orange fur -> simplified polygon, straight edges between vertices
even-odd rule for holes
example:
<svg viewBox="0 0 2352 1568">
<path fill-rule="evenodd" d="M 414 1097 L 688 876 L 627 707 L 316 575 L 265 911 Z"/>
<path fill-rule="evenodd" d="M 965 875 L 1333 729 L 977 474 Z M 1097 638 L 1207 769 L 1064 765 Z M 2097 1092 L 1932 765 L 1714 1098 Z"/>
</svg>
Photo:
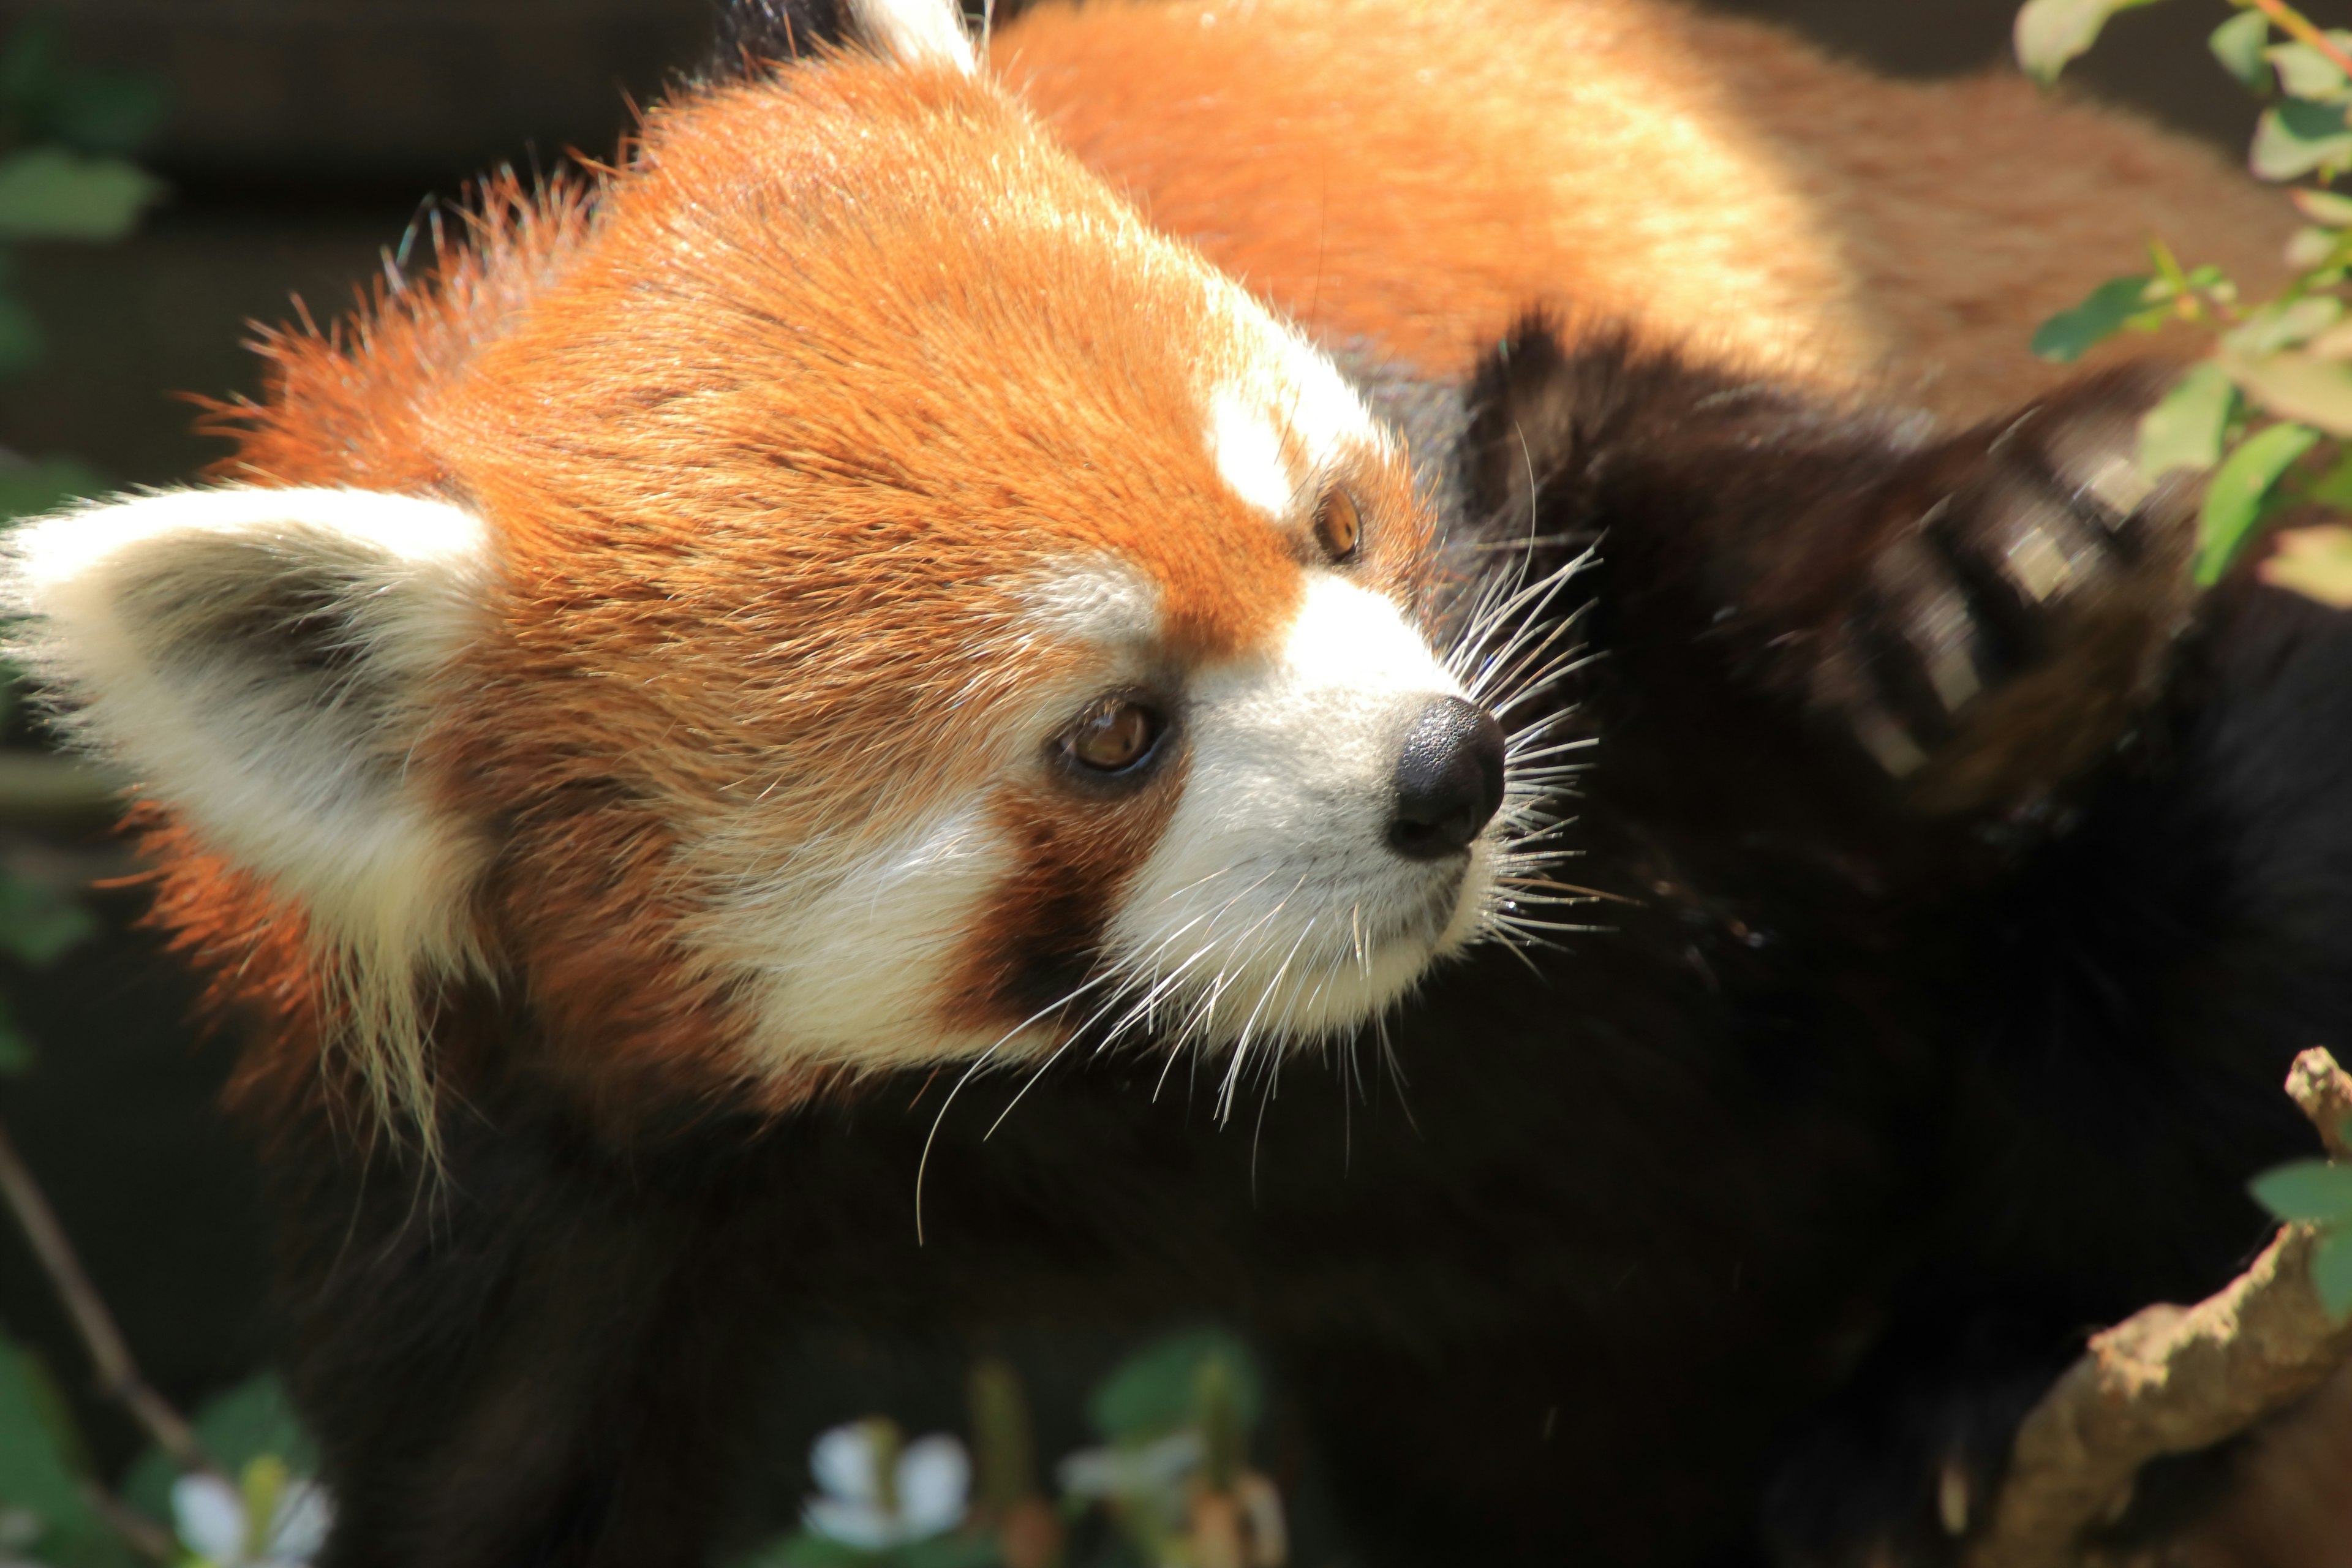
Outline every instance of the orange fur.
<svg viewBox="0 0 2352 1568">
<path fill-rule="evenodd" d="M 2293 213 L 2199 144 L 2003 74 L 1938 83 L 1892 82 L 1832 61 L 1777 29 L 1646 0 L 1470 0 L 1438 7 L 1403 0 L 1094 1 L 1039 6 L 995 35 L 994 63 L 1081 156 L 1147 210 L 1328 343 L 1363 338 L 1437 376 L 1454 377 L 1526 308 L 1542 302 L 1570 320 L 1621 320 L 1682 344 L 1844 388 L 1883 387 L 1955 416 L 1981 417 L 2062 374 L 2026 353 L 2034 325 L 2110 276 L 2146 268 L 2141 241 L 2161 235 L 2190 262 L 2217 261 L 2256 289 L 2278 280 Z"/>
</svg>

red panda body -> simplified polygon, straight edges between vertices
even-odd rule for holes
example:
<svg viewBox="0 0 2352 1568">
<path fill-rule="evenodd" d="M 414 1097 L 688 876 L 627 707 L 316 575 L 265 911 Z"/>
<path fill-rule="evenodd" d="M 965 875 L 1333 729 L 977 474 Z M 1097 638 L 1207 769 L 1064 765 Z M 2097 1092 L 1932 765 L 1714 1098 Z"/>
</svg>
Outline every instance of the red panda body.
<svg viewBox="0 0 2352 1568">
<path fill-rule="evenodd" d="M 2138 242 L 2163 237 L 2259 289 L 2281 280 L 2293 214 L 2202 145 L 2086 103 L 2056 100 L 2011 74 L 1926 84 L 1870 79 L 1775 28 L 1646 0 L 1472 0 L 1438 8 L 1398 0 L 1267 0 L 1243 6 L 1088 2 L 1031 7 L 997 30 L 991 58 L 1065 142 L 1166 230 L 1184 237 L 1329 346 L 1361 341 L 1436 379 L 1459 380 L 1519 314 L 1538 305 L 1573 323 L 1619 324 L 1715 363 L 1791 377 L 1838 395 L 1858 388 L 1960 419 L 1982 417 L 2062 377 L 2025 348 L 2038 322 L 2139 261 Z"/>
<path fill-rule="evenodd" d="M 274 340 L 275 382 L 215 487 L 45 519 L 12 547 L 8 592 L 70 727 L 138 779 L 162 921 L 257 1033 L 244 1093 L 278 1146 L 297 1381 L 341 1508 L 331 1568 L 698 1564 L 725 1536 L 730 1474 L 775 1340 L 827 1322 L 918 1336 L 1225 1315 L 1262 1336 L 1301 1402 L 1365 1562 L 1947 1563 L 1979 1522 L 2012 1423 L 2088 1323 L 2215 1283 L 2258 1229 L 2241 1179 L 2308 1137 L 2271 1088 L 2290 1052 L 2352 1016 L 2352 903 L 2331 734 L 2352 643 L 2320 612 L 2186 590 L 2187 496 L 2138 481 L 2127 459 L 2147 378 L 2050 385 L 2021 351 L 2029 324 L 2126 264 L 2093 247 L 2125 220 L 2210 236 L 2253 279 L 2282 221 L 2200 152 L 2005 83 L 1899 88 L 1830 66 L 1771 33 L 1619 0 L 1043 8 L 1002 29 L 987 79 L 944 8 L 878 4 L 740 8 L 751 54 L 822 49 L 684 94 L 595 184 L 494 195 L 474 237 L 340 337 Z M 1376 1025 L 1403 1070 L 1416 1123 L 1349 1103 L 1347 1078 L 1276 1067 Z M 2148 1107 L 2085 1156 L 2063 1090 L 2146 1036 Z M 2315 897 L 2279 910 L 2249 841 L 2325 845 Z M 1847 410 L 1885 387 L 1980 423 L 1953 434 Z M 1195 1075 L 1216 1120 L 1261 1089 L 1259 1137 L 1187 1123 Z M 2146 908 L 2148 922 L 2053 921 L 2051 902 Z"/>
</svg>

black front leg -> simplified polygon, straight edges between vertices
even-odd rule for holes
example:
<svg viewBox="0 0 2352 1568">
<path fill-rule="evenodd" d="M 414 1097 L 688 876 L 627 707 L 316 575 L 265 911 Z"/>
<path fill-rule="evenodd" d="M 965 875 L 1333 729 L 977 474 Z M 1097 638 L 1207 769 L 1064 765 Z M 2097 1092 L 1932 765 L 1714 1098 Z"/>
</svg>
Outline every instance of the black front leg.
<svg viewBox="0 0 2352 1568">
<path fill-rule="evenodd" d="M 2113 983 L 2154 1009 L 2160 984 L 2135 931 L 2092 952 L 2085 923 L 2022 919 L 2056 867 L 2085 900 L 2133 903 L 2135 857 L 2168 851 L 2075 830 L 2085 813 L 2105 825 L 2137 731 L 2159 727 L 2200 600 L 2189 575 L 2196 485 L 2145 483 L 2135 468 L 2138 421 L 2165 378 L 2130 372 L 2086 378 L 2002 419 L 1956 433 L 1831 408 L 1782 384 L 1743 381 L 1616 338 L 1565 347 L 1540 327 L 1521 333 L 1485 367 L 1474 413 L 1468 486 L 1491 542 L 1532 536 L 1545 565 L 1591 548 L 1590 671 L 1559 720 L 1596 741 L 1578 810 L 1600 887 L 1644 904 L 1644 920 L 1688 946 L 1692 981 L 1734 998 L 1725 1055 L 1811 1104 L 1868 1075 L 1889 1086 L 1870 1112 L 1907 1173 L 1872 1336 L 1838 1395 L 1790 1433 L 1768 1494 L 1764 1531 L 1780 1561 L 1810 1568 L 1948 1563 L 1983 1514 L 2018 1421 L 2078 1348 L 2081 1331 L 2193 1279 L 2169 1263 L 2189 1251 L 2229 1257 L 2252 1233 L 2234 1172 L 2175 1157 L 2210 1107 L 2157 1026 L 2101 1013 Z M 2079 1121 L 2053 1093 L 2095 1061 L 2138 1086 L 2137 1142 L 2113 1163 L 2168 1194 L 2164 1222 L 2117 1235 L 2111 1192 L 2086 1176 Z M 1758 1053 L 1774 1021 L 1793 1072 L 1772 1074 Z M 2004 1116 L 1999 1148 L 1977 1129 Z"/>
<path fill-rule="evenodd" d="M 452 1140 L 447 1170 L 431 1176 L 382 1168 L 365 1175 L 332 1154 L 305 1172 L 295 1270 L 298 1398 L 320 1440 L 338 1518 L 321 1568 L 689 1568 L 705 1561 L 709 1532 L 724 1501 L 778 1300 L 739 1275 L 747 1262 L 709 1202 L 683 1202 L 544 1114 Z"/>
<path fill-rule="evenodd" d="M 1986 1522 L 2018 1426 L 2080 1350 L 2080 1328 L 2032 1311 L 2031 1301 L 1958 1297 L 1943 1301 L 1916 1300 L 1839 1396 L 1803 1424 L 1776 1468 L 1764 1499 L 1764 1532 L 1784 1568 L 1918 1568 L 1958 1562 L 1963 1543 Z"/>
<path fill-rule="evenodd" d="M 1612 820 L 1642 819 L 1682 847 L 1721 845 L 1720 880 L 1734 884 L 1785 849 L 1819 863 L 1843 856 L 1848 875 L 1874 892 L 1953 824 L 2030 826 L 2061 808 L 2158 692 L 2196 603 L 2188 571 L 2196 488 L 2183 479 L 2150 487 L 2134 466 L 2138 416 L 2164 389 L 2159 374 L 2126 372 L 2090 377 L 2000 420 L 1946 436 L 1920 421 L 1837 409 L 1780 383 L 1748 381 L 1605 335 L 1570 350 L 1536 324 L 1492 355 L 1475 384 L 1467 458 L 1472 510 L 1490 545 L 1533 536 L 1545 566 L 1596 550 L 1586 639 L 1598 657 L 1580 692 L 1601 744 L 1593 783 Z M 1948 875 L 1940 860 L 1911 874 Z"/>
</svg>

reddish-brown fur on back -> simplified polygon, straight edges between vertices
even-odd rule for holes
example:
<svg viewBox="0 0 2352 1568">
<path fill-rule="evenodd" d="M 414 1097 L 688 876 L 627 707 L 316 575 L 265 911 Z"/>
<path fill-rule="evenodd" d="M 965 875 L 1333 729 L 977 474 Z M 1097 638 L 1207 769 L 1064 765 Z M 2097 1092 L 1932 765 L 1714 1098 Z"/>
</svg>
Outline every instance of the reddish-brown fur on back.
<svg viewBox="0 0 2352 1568">
<path fill-rule="evenodd" d="M 2278 278 L 2294 215 L 2202 146 L 2080 102 L 2050 99 L 2013 74 L 1922 85 L 1873 79 L 1767 26 L 1635 0 L 1253 0 L 1247 5 L 1094 0 L 1036 7 L 997 33 L 995 64 L 1071 144 L 1151 216 L 1328 341 L 1366 337 L 1434 374 L 1459 376 L 1519 311 L 1542 301 L 1570 319 L 1628 320 L 1664 339 L 1851 386 L 1881 385 L 1953 415 L 1979 417 L 2060 374 L 2025 352 L 2034 326 L 2114 274 L 2146 269 L 2138 243 L 2156 235 L 2258 287 Z"/>
</svg>

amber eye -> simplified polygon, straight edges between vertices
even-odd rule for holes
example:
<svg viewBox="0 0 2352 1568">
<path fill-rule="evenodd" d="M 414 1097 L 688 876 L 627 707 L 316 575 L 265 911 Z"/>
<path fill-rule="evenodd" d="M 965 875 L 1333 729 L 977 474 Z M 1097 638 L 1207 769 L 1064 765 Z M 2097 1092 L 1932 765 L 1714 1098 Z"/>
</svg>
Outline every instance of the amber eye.
<svg viewBox="0 0 2352 1568">
<path fill-rule="evenodd" d="M 1081 721 L 1066 742 L 1070 754 L 1084 766 L 1099 772 L 1117 773 L 1133 766 L 1150 752 L 1163 727 L 1163 720 L 1152 710 L 1134 700 L 1118 700 L 1105 702 Z"/>
<path fill-rule="evenodd" d="M 1317 508 L 1314 522 L 1316 537 L 1333 562 L 1344 562 L 1352 558 L 1357 551 L 1360 531 L 1360 519 L 1357 503 L 1345 489 L 1335 486 L 1325 492 Z"/>
</svg>

